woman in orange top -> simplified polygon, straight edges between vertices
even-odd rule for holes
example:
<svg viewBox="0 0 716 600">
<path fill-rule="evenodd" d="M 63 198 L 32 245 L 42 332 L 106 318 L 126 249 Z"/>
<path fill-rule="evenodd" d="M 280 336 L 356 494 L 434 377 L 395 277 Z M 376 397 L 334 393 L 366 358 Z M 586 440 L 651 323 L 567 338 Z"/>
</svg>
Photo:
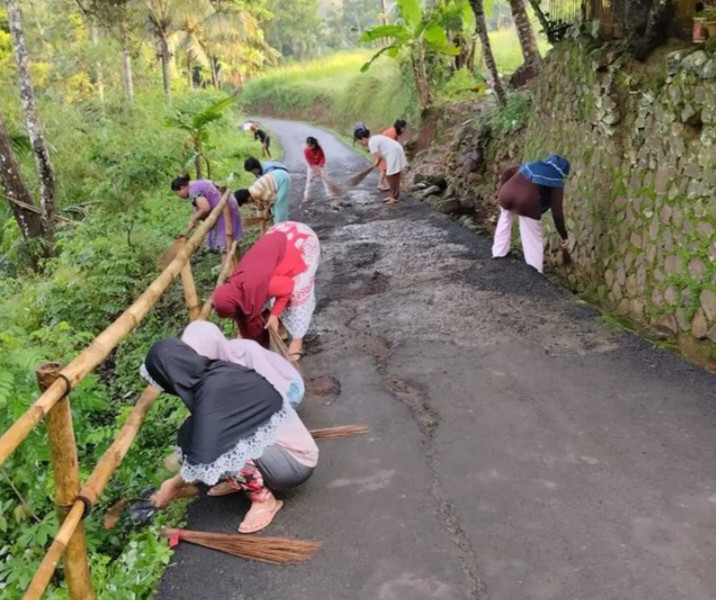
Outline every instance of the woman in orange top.
<svg viewBox="0 0 716 600">
<path fill-rule="evenodd" d="M 233 318 L 237 323 L 241 336 L 268 345 L 266 330 L 271 329 L 278 332 L 280 318 L 292 339 L 288 349 L 294 360 L 299 360 L 303 353 L 303 339 L 308 330 L 316 304 L 315 293 L 315 275 L 320 257 L 320 244 L 314 231 L 305 224 L 288 221 L 275 225 L 249 249 L 237 266 L 229 281 L 215 290 L 213 302 L 218 316 L 222 318 Z M 268 318 L 264 321 L 265 308 L 271 308 Z"/>
<path fill-rule="evenodd" d="M 403 134 L 407 124 L 405 120 L 400 119 L 395 121 L 393 126 L 383 131 L 381 134 L 392 139 L 398 141 L 401 135 Z M 387 163 L 383 159 L 379 164 L 380 173 L 378 185 L 378 189 L 382 191 L 389 191 L 390 189 L 387 180 L 386 172 L 387 170 Z"/>
</svg>

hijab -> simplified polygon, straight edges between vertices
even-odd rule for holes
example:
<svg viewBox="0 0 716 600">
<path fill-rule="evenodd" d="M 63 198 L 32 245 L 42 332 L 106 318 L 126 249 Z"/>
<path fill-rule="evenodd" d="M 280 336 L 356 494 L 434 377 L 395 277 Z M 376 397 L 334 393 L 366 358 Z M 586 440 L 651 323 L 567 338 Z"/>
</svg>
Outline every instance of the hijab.
<svg viewBox="0 0 716 600">
<path fill-rule="evenodd" d="M 534 161 L 523 164 L 520 169 L 520 173 L 527 179 L 535 184 L 551 188 L 562 188 L 564 184 L 564 179 L 569 175 L 570 167 L 570 163 L 566 158 L 556 155 L 550 155 L 545 161 Z"/>
<path fill-rule="evenodd" d="M 266 336 L 262 314 L 269 297 L 268 290 L 269 282 L 277 267 L 285 256 L 287 240 L 285 233 L 276 231 L 265 235 L 256 242 L 243 257 L 228 282 L 217 288 L 214 293 L 213 302 L 217 315 L 222 318 L 235 318 L 242 337 L 265 342 Z"/>
<path fill-rule="evenodd" d="M 295 407 L 302 401 L 305 387 L 301 376 L 291 363 L 278 354 L 264 348 L 253 340 L 239 339 L 227 340 L 216 325 L 207 321 L 194 321 L 186 327 L 180 339 L 200 355 L 208 358 L 231 362 L 253 370 L 266 379 L 280 395 Z"/>
<path fill-rule="evenodd" d="M 221 360 L 215 360 L 200 355 L 187 344 L 175 338 L 168 338 L 155 343 L 148 352 L 142 371 L 148 373 L 150 383 L 181 399 L 191 414 L 179 429 L 178 444 L 183 462 L 181 474 L 186 481 L 201 481 L 212 486 L 224 473 L 241 470 L 247 460 L 261 456 L 265 447 L 275 442 L 276 431 L 287 415 L 281 395 L 261 376 L 247 367 Z"/>
</svg>

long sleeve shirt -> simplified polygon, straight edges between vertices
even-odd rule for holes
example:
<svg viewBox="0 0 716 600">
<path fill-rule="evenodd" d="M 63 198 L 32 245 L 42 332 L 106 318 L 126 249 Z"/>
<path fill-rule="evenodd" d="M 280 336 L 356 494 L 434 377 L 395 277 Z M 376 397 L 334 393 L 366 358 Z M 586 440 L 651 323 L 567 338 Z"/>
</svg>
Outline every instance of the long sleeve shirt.
<svg viewBox="0 0 716 600">
<path fill-rule="evenodd" d="M 284 258 L 277 266 L 272 277 L 269 281 L 268 290 L 269 296 L 274 297 L 275 301 L 274 305 L 271 310 L 271 315 L 280 316 L 288 304 L 291 295 L 294 289 L 294 277 L 305 271 L 307 267 L 299 250 L 289 241 L 286 247 L 286 252 Z"/>
<path fill-rule="evenodd" d="M 312 149 L 307 147 L 304 150 L 304 154 L 306 161 L 309 166 L 313 166 L 322 167 L 325 165 L 325 154 L 321 149 L 317 148 Z"/>
</svg>

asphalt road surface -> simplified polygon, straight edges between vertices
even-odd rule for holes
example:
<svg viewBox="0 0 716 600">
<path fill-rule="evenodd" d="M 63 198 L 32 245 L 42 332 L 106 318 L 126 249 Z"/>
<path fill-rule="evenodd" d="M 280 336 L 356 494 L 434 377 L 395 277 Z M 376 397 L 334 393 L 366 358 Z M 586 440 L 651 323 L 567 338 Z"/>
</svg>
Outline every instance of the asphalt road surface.
<svg viewBox="0 0 716 600">
<path fill-rule="evenodd" d="M 516 259 L 491 260 L 489 243 L 409 197 L 395 207 L 383 204 L 374 175 L 344 195 L 342 211 L 333 210 L 320 189 L 300 208 L 306 174 L 301 150 L 307 134 L 318 137 L 327 152 L 327 173 L 339 183 L 365 166 L 365 160 L 330 134 L 302 124 L 265 119 L 265 123 L 286 149 L 285 161 L 294 173 L 291 218 L 312 225 L 322 242 L 322 262 L 316 279 L 319 302 L 303 362 L 306 378 L 316 378 L 300 411 L 309 428 L 361 422 L 371 427 L 370 435 L 322 442 L 318 469 L 309 481 L 286 498 L 285 506 L 265 534 L 323 541 L 323 548 L 310 563 L 283 568 L 250 562 L 182 543 L 160 584 L 159 600 L 714 600 L 716 588 L 716 378 L 675 355 L 605 323 L 596 313 Z M 189 509 L 189 529 L 234 532 L 248 505 L 241 497 L 199 498 Z"/>
</svg>

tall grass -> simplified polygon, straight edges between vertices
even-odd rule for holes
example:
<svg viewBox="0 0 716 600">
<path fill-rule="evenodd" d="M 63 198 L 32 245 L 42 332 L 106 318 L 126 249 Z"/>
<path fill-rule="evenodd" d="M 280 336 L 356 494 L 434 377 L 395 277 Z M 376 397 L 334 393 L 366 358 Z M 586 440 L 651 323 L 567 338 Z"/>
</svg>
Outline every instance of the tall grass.
<svg viewBox="0 0 716 600">
<path fill-rule="evenodd" d="M 249 112 L 269 113 L 301 118 L 341 128 L 347 128 L 357 120 L 363 120 L 373 127 L 382 127 L 400 117 L 414 121 L 418 117 L 417 99 L 412 79 L 399 62 L 388 58 L 379 60 L 365 73 L 360 73 L 360 68 L 371 56 L 371 51 L 350 51 L 304 63 L 291 64 L 269 70 L 264 76 L 249 81 L 242 90 L 241 101 Z"/>
</svg>

